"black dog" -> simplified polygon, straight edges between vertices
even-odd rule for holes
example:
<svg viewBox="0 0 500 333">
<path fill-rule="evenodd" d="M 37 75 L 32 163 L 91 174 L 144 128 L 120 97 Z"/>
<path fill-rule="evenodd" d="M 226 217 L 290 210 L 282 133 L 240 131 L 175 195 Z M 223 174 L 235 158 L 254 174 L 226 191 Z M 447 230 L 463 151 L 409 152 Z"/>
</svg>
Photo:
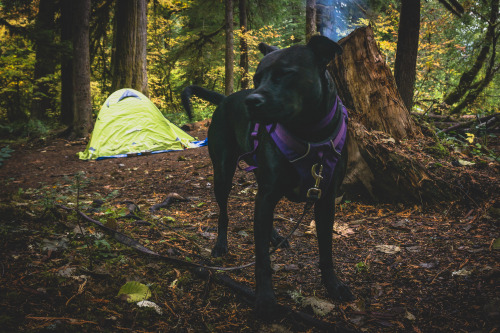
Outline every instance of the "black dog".
<svg viewBox="0 0 500 333">
<path fill-rule="evenodd" d="M 278 244 L 280 239 L 273 229 L 273 214 L 276 204 L 284 196 L 293 201 L 315 201 L 314 210 L 319 249 L 319 263 L 323 282 L 330 296 L 341 301 L 349 301 L 355 299 L 349 289 L 334 273 L 332 255 L 332 233 L 335 209 L 335 197 L 346 172 L 347 156 L 345 138 L 347 115 L 338 97 L 334 83 L 326 69 L 327 63 L 343 51 L 338 44 L 325 37 L 315 35 L 306 46 L 295 46 L 281 50 L 261 43 L 258 48 L 265 55 L 259 64 L 254 77 L 255 89 L 242 91 L 226 96 L 195 86 L 187 87 L 182 94 L 183 102 L 190 118 L 192 114 L 189 98 L 194 95 L 217 105 L 208 133 L 208 147 L 214 170 L 214 191 L 220 211 L 218 222 L 218 237 L 211 255 L 221 256 L 227 253 L 227 229 L 228 223 L 227 204 L 237 163 L 242 159 L 254 167 L 258 186 L 255 208 L 254 227 L 256 265 L 256 308 L 261 314 L 273 309 L 276 301 L 272 286 L 269 249 L 270 243 Z"/>
</svg>

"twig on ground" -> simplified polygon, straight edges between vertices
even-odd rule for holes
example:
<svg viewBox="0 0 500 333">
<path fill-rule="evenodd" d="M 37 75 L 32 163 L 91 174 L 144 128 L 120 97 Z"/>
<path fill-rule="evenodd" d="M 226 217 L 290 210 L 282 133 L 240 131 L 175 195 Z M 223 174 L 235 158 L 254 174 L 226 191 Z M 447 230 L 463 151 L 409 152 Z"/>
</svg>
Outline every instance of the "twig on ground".
<svg viewBox="0 0 500 333">
<path fill-rule="evenodd" d="M 453 264 L 449 264 L 446 268 L 438 272 L 434 277 L 430 283 L 431 284 L 433 284 L 437 277 L 449 269 Z"/>
<path fill-rule="evenodd" d="M 155 211 L 160 209 L 161 208 L 166 208 L 172 204 L 172 203 L 177 201 L 181 201 L 184 202 L 189 200 L 185 198 L 176 193 L 169 193 L 162 203 L 156 204 L 149 208 L 150 212 L 155 212 Z"/>
<path fill-rule="evenodd" d="M 98 323 L 97 322 L 84 320 L 71 318 L 63 317 L 42 317 L 26 316 L 27 319 L 37 320 L 48 321 L 66 321 L 70 324 L 77 325 L 87 324 L 91 324 L 98 325 Z"/>
<path fill-rule="evenodd" d="M 121 243 L 131 247 L 140 252 L 169 262 L 173 264 L 178 264 L 188 268 L 197 275 L 205 279 L 212 272 L 208 271 L 217 267 L 211 267 L 170 257 L 164 256 L 142 245 L 135 240 L 115 230 L 105 226 L 100 222 L 89 217 L 80 211 L 75 211 L 80 215 L 87 220 L 97 225 L 103 229 L 113 234 L 114 238 Z M 348 330 L 342 327 L 338 327 L 334 324 L 317 319 L 310 315 L 299 311 L 294 310 L 290 307 L 278 304 L 277 307 L 278 313 L 287 318 L 294 321 L 298 319 L 306 324 L 311 325 L 323 330 L 333 331 L 337 330 L 344 331 Z M 244 296 L 244 300 L 253 304 L 255 299 L 255 295 L 252 289 L 234 280 L 227 275 L 218 273 L 219 274 L 212 274 L 213 281 L 223 285 Z M 73 209 L 60 205 L 56 206 L 72 212 Z M 243 266 L 235 267 L 239 269 L 255 264 L 252 263 Z M 224 270 L 224 267 L 218 267 L 217 270 Z M 229 268 L 228 270 L 232 270 L 236 268 Z"/>
</svg>

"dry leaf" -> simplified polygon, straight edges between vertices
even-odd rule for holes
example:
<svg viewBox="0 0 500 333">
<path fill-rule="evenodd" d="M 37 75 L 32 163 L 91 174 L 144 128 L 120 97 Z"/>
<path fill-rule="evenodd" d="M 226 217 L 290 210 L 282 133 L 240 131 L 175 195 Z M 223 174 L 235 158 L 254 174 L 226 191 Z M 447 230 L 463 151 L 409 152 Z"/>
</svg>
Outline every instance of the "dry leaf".
<svg viewBox="0 0 500 333">
<path fill-rule="evenodd" d="M 378 245 L 375 247 L 377 251 L 388 254 L 395 254 L 401 251 L 400 247 L 399 246 L 391 245 Z"/>
</svg>

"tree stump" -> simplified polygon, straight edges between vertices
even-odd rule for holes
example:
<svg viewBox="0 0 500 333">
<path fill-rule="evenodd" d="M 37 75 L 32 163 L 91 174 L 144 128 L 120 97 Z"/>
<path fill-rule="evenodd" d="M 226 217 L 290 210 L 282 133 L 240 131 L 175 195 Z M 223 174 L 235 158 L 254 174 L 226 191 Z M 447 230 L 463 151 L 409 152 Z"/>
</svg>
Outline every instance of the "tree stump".
<svg viewBox="0 0 500 333">
<path fill-rule="evenodd" d="M 400 96 L 393 76 L 383 56 L 379 51 L 371 27 L 364 27 L 356 30 L 339 42 L 343 49 L 342 57 L 337 57 L 330 68 L 333 72 L 335 81 L 341 98 L 347 107 L 357 112 L 360 120 L 369 129 L 383 131 L 398 140 L 417 135 L 420 131 L 413 121 Z"/>
<path fill-rule="evenodd" d="M 451 195 L 448 186 L 432 176 L 421 162 L 422 156 L 411 148 L 418 141 L 428 141 L 421 133 L 420 129 L 413 121 L 400 96 L 393 76 L 376 44 L 372 29 L 367 27 L 357 29 L 339 42 L 343 49 L 343 53 L 333 61 L 329 68 L 337 86 L 338 92 L 344 104 L 349 110 L 350 119 L 348 148 L 349 158 L 348 173 L 342 187 L 349 196 L 368 197 L 377 201 L 390 202 L 434 202 L 450 199 Z"/>
</svg>

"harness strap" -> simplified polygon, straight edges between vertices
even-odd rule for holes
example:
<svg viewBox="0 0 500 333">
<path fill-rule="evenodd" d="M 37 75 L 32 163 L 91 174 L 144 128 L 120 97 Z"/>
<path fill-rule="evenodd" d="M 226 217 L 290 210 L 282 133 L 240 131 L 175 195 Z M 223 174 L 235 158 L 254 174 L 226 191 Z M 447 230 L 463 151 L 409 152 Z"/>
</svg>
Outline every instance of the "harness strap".
<svg viewBox="0 0 500 333">
<path fill-rule="evenodd" d="M 347 110 L 344 105 L 340 104 L 341 108 L 337 110 L 340 98 L 337 96 L 334 106 L 327 116 L 309 130 L 322 128 L 332 121 L 337 111 L 341 112 L 341 118 L 331 137 L 321 142 L 315 143 L 306 142 L 297 138 L 289 132 L 281 124 L 277 123 L 264 126 L 263 130 L 267 131 L 283 155 L 292 163 L 299 174 L 301 181 L 299 197 L 307 198 L 307 192 L 315 182 L 310 176 L 311 165 L 318 163 L 325 166 L 325 177 L 321 182 L 321 186 L 315 186 L 319 189 L 325 189 L 329 188 L 334 170 L 340 156 L 346 139 L 348 115 Z M 256 123 L 250 137 L 254 144 L 252 150 L 242 155 L 238 158 L 237 165 L 240 170 L 251 171 L 257 169 L 256 153 L 258 146 L 258 134 L 261 124 Z M 240 166 L 240 161 L 245 158 L 250 166 L 244 168 Z"/>
<path fill-rule="evenodd" d="M 237 162 L 237 166 L 239 170 L 243 170 L 248 172 L 252 171 L 257 168 L 257 164 L 255 158 L 256 151 L 258 146 L 258 141 L 257 136 L 259 127 L 259 123 L 256 123 L 252 132 L 250 136 L 252 138 L 250 139 L 254 141 L 254 148 L 250 151 L 239 156 Z M 250 164 L 249 165 L 248 167 L 244 168 L 243 169 L 240 165 L 240 161 L 246 159 L 244 158 L 251 157 L 254 159 L 254 165 Z"/>
</svg>

